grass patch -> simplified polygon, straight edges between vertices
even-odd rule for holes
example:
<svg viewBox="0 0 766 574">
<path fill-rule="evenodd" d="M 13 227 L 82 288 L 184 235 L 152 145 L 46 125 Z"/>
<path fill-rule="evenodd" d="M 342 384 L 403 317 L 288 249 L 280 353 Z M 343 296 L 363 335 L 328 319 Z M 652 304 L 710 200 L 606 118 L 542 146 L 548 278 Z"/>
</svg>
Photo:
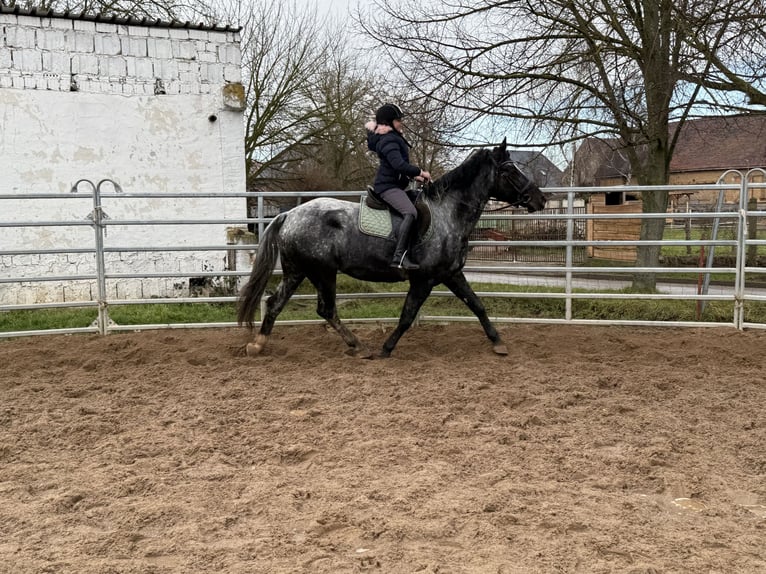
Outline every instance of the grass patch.
<svg viewBox="0 0 766 574">
<path fill-rule="evenodd" d="M 697 312 L 696 301 L 623 299 L 573 299 L 572 304 L 572 318 L 598 320 L 695 321 Z M 223 323 L 236 321 L 236 307 L 234 303 L 160 303 L 154 304 L 116 306 L 110 309 L 110 318 L 119 325 L 213 323 Z M 81 309 L 52 309 L 0 312 L 0 332 L 88 327 L 98 316 L 94 308 Z M 541 318 L 565 318 L 565 300 L 556 298 L 521 297 L 484 297 L 482 299 L 490 317 Z M 373 298 L 338 300 L 339 312 L 342 319 L 381 318 L 394 318 L 399 316 L 403 302 L 401 297 Z M 462 302 L 451 296 L 436 296 L 427 299 L 421 311 L 423 315 L 469 317 L 474 316 Z M 339 276 L 339 292 L 376 293 L 405 292 L 407 283 L 376 284 L 359 281 Z M 280 316 L 280 320 L 298 320 L 317 319 L 315 299 L 291 299 Z M 478 292 L 522 293 L 562 293 L 563 289 L 532 286 L 519 286 L 476 283 L 473 288 Z M 733 320 L 733 301 L 708 301 L 702 320 L 725 323 Z M 766 303 L 748 302 L 745 309 L 746 321 L 766 323 Z M 314 289 L 309 283 L 299 289 L 300 294 L 314 294 Z M 630 293 L 630 289 L 619 291 L 600 291 L 604 293 Z M 447 292 L 443 287 L 435 291 Z"/>
</svg>

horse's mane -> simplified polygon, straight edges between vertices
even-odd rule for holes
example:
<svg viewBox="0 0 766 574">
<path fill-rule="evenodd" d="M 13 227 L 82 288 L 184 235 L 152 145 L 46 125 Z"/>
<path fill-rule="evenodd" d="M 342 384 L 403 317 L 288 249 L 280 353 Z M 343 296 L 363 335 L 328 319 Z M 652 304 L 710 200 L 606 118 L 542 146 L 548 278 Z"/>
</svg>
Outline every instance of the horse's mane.
<svg viewBox="0 0 766 574">
<path fill-rule="evenodd" d="M 470 186 L 485 165 L 492 162 L 491 155 L 491 151 L 487 149 L 479 149 L 474 151 L 459 165 L 434 181 L 424 189 L 424 195 L 429 198 L 439 198 L 452 189 L 463 189 Z"/>
</svg>

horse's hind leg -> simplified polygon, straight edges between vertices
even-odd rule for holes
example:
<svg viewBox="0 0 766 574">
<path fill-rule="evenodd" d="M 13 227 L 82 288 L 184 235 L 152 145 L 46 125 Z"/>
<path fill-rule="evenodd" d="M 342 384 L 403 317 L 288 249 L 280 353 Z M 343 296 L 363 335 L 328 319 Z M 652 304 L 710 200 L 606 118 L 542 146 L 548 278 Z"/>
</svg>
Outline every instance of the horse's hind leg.
<svg viewBox="0 0 766 574">
<path fill-rule="evenodd" d="M 460 272 L 443 282 L 457 297 L 461 299 L 478 318 L 487 336 L 492 342 L 494 352 L 500 355 L 507 355 L 508 351 L 499 334 L 489 318 L 482 302 L 473 290 L 462 272 Z"/>
<path fill-rule="evenodd" d="M 274 294 L 267 299 L 265 313 L 262 319 L 260 328 L 254 342 L 248 343 L 246 347 L 246 355 L 251 356 L 259 354 L 263 349 L 271 332 L 277 317 L 283 309 L 287 302 L 304 279 L 304 275 L 300 274 L 292 274 L 285 271 L 285 273 Z"/>
<path fill-rule="evenodd" d="M 350 352 L 357 356 L 366 357 L 370 356 L 360 341 L 341 321 L 337 313 L 336 298 L 336 275 L 333 271 L 332 275 L 328 273 L 321 276 L 309 276 L 309 280 L 313 283 L 317 290 L 317 313 L 331 325 L 342 338 L 350 348 Z"/>
</svg>

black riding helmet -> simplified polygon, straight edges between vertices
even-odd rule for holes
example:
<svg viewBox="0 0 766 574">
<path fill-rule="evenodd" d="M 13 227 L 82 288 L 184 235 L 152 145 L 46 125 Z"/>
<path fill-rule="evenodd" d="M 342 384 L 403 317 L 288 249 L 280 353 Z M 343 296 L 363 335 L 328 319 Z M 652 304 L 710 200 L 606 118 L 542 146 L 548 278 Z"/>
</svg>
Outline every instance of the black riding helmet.
<svg viewBox="0 0 766 574">
<path fill-rule="evenodd" d="M 381 106 L 376 112 L 375 119 L 377 124 L 382 125 L 387 125 L 393 127 L 393 120 L 403 120 L 404 115 L 399 107 L 393 104 L 388 104 L 388 103 Z"/>
</svg>

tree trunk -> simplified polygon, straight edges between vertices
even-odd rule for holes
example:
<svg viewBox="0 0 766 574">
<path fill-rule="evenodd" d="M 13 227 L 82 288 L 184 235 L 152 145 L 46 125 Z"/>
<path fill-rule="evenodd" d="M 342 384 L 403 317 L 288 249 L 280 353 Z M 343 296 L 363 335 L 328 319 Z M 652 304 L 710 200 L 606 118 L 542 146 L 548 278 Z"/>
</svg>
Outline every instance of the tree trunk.
<svg viewBox="0 0 766 574">
<path fill-rule="evenodd" d="M 668 195 L 667 191 L 642 192 L 642 213 L 663 213 L 667 211 Z M 661 247 L 657 245 L 639 245 L 637 249 L 636 267 L 655 267 L 659 265 Z M 663 236 L 665 223 L 665 218 L 642 219 L 640 240 L 661 240 Z M 638 292 L 652 292 L 656 290 L 656 273 L 644 271 L 637 271 L 633 278 L 633 289 Z"/>
<path fill-rule="evenodd" d="M 643 79 L 645 88 L 646 110 L 646 160 L 637 173 L 640 185 L 664 185 L 668 183 L 671 152 L 668 129 L 671 98 L 673 91 L 673 76 L 671 50 L 673 33 L 672 0 L 644 1 L 644 26 L 642 30 L 642 49 L 645 66 Z M 642 213 L 667 213 L 669 194 L 667 190 L 642 193 Z M 661 249 L 660 245 L 638 245 L 636 267 L 658 267 Z M 642 219 L 640 240 L 662 240 L 665 223 L 664 218 Z M 651 292 L 656 290 L 656 273 L 638 271 L 634 274 L 633 289 L 639 292 Z"/>
<path fill-rule="evenodd" d="M 667 152 L 660 144 L 650 151 L 646 167 L 640 182 L 643 185 L 665 185 L 668 180 L 668 163 Z M 642 192 L 642 210 L 643 214 L 656 213 L 666 213 L 669 201 L 669 194 L 667 190 Z M 659 267 L 661 246 L 657 245 L 639 245 L 637 249 L 636 267 Z M 640 235 L 640 240 L 661 240 L 663 236 L 666 218 L 662 218 L 642 219 Z M 637 271 L 633 277 L 633 290 L 637 292 L 654 292 L 656 288 L 656 273 L 644 271 Z"/>
</svg>

